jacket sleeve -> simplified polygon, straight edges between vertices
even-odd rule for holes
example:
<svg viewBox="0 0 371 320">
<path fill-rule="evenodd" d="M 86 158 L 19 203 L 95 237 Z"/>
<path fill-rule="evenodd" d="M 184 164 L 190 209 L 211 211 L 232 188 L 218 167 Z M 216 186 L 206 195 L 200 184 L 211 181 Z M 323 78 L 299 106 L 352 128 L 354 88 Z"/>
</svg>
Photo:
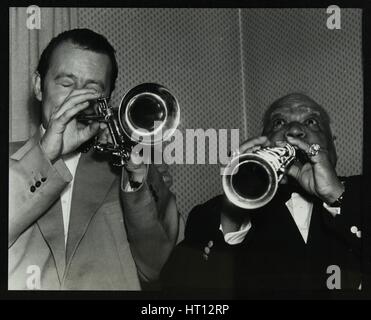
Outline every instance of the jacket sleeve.
<svg viewBox="0 0 371 320">
<path fill-rule="evenodd" d="M 242 247 L 239 245 L 230 245 L 225 243 L 223 235 L 219 229 L 220 221 L 221 197 L 217 197 L 202 205 L 199 205 L 193 208 L 188 217 L 185 233 L 185 238 L 173 251 L 161 272 L 160 276 L 162 288 L 166 291 L 173 292 L 195 293 L 194 289 L 199 289 L 203 290 L 232 288 L 235 274 L 235 256 Z M 210 249 L 209 254 L 205 255 L 205 248 L 210 241 L 214 243 Z"/>
<path fill-rule="evenodd" d="M 358 255 L 361 255 L 362 232 L 362 205 L 363 201 L 362 196 L 362 176 L 352 176 L 344 179 L 345 190 L 340 210 L 340 214 L 333 216 L 327 213 L 323 215 L 324 222 L 330 230 L 338 235 L 338 237 L 344 241 L 348 245 L 349 249 Z"/>
<path fill-rule="evenodd" d="M 204 241 L 199 238 L 204 237 L 197 231 L 201 227 L 199 224 L 202 211 L 201 206 L 197 206 L 189 213 L 185 230 L 185 239 L 175 247 L 166 263 L 161 271 L 160 278 L 161 285 L 163 289 L 168 291 L 177 290 L 185 290 L 195 288 L 198 284 L 202 285 L 205 281 L 200 281 L 204 272 L 202 260 L 202 245 Z"/>
<path fill-rule="evenodd" d="M 9 164 L 9 232 L 8 247 L 11 247 L 18 237 L 46 211 L 58 197 L 72 177 L 63 160 L 59 160 L 52 165 L 46 157 L 38 141 L 34 139 L 30 139 L 26 144 L 10 157 Z"/>
<path fill-rule="evenodd" d="M 157 279 L 163 265 L 168 258 L 175 245 L 182 240 L 184 232 L 184 221 L 177 208 L 175 196 L 168 188 L 163 181 L 162 176 L 155 167 L 150 165 L 146 181 L 137 189 L 132 192 L 121 192 L 121 199 L 124 210 L 124 216 L 128 237 L 135 263 L 136 263 L 141 280 L 146 281 L 152 281 Z M 121 189 L 124 190 L 128 180 L 127 175 L 123 169 Z"/>
</svg>

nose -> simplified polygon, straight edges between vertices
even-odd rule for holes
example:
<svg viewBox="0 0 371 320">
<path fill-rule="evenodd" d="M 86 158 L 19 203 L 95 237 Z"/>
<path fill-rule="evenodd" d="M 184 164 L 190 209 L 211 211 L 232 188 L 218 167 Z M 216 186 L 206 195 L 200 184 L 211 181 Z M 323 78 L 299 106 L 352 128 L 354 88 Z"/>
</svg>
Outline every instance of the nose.
<svg viewBox="0 0 371 320">
<path fill-rule="evenodd" d="M 301 125 L 301 124 L 300 124 L 296 122 L 290 124 L 285 133 L 285 137 L 302 138 L 304 138 L 306 134 Z"/>
</svg>

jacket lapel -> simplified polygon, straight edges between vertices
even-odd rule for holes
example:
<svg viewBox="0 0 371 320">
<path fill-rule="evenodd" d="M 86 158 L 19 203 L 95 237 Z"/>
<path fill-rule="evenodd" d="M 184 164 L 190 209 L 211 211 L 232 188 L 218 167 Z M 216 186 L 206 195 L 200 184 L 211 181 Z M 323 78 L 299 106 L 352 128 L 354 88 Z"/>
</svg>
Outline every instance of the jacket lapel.
<svg viewBox="0 0 371 320">
<path fill-rule="evenodd" d="M 309 228 L 307 243 L 307 247 L 315 247 L 317 246 L 319 248 L 323 246 L 321 243 L 323 242 L 323 235 L 320 234 L 321 230 L 320 226 L 322 225 L 320 217 L 320 215 L 327 214 L 329 214 L 323 210 L 325 210 L 321 201 L 314 200 L 316 201 L 313 201 L 313 206 L 311 219 L 310 223 Z"/>
<path fill-rule="evenodd" d="M 62 211 L 61 202 L 59 198 L 52 206 L 48 212 L 40 218 L 37 222 L 39 228 L 50 248 L 55 261 L 55 262 L 60 282 L 64 274 L 65 266 L 65 246 L 64 231 Z"/>
<path fill-rule="evenodd" d="M 93 151 L 82 154 L 77 167 L 74 183 L 73 192 L 70 215 L 66 253 L 66 258 L 67 264 L 69 264 L 77 248 L 79 243 L 86 232 L 89 223 L 98 209 L 102 204 L 116 176 L 110 169 L 108 161 L 97 161 L 94 157 Z"/>
</svg>

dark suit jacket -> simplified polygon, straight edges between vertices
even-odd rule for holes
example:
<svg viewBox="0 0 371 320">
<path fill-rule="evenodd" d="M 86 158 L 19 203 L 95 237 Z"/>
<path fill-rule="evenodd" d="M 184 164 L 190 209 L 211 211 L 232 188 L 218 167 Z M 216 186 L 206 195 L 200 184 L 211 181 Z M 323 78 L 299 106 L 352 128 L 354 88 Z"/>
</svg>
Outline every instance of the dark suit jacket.
<svg viewBox="0 0 371 320">
<path fill-rule="evenodd" d="M 52 165 L 45 156 L 35 136 L 19 149 L 20 144 L 11 144 L 10 149 L 11 156 L 9 166 L 9 272 L 8 285 L 9 289 L 32 289 L 36 288 L 53 290 L 62 289 L 101 290 L 141 290 L 140 280 L 148 281 L 156 279 L 162 266 L 170 252 L 182 235 L 182 222 L 178 214 L 174 196 L 165 185 L 159 172 L 150 166 L 146 183 L 136 192 L 122 192 L 120 175 L 112 171 L 108 162 L 97 158 L 93 151 L 81 155 L 76 172 L 71 207 L 67 246 L 65 242 L 60 195 L 72 177 L 62 159 Z M 125 169 L 122 180 L 125 187 Z"/>
<path fill-rule="evenodd" d="M 225 289 L 231 290 L 232 294 L 242 295 L 263 292 L 291 292 L 307 290 L 313 292 L 328 291 L 335 282 L 335 268 L 339 267 L 341 278 L 341 289 L 357 290 L 360 284 L 360 253 L 361 239 L 351 232 L 351 227 L 356 226 L 360 231 L 360 177 L 352 177 L 345 180 L 346 189 L 340 215 L 334 217 L 323 207 L 323 203 L 313 198 L 313 208 L 307 244 L 304 241 L 285 203 L 293 192 L 282 185 L 272 201 L 264 207 L 250 211 L 252 226 L 243 242 L 236 245 L 230 245 L 225 242 L 222 232 L 219 230 L 221 210 L 235 210 L 244 215 L 244 210 L 235 208 L 222 195 L 196 207 L 191 211 L 187 222 L 184 241 L 176 247 L 162 271 L 161 278 L 166 289 L 178 291 L 211 288 L 216 290 Z M 211 239 L 214 243 L 207 261 L 203 256 L 204 248 Z"/>
</svg>

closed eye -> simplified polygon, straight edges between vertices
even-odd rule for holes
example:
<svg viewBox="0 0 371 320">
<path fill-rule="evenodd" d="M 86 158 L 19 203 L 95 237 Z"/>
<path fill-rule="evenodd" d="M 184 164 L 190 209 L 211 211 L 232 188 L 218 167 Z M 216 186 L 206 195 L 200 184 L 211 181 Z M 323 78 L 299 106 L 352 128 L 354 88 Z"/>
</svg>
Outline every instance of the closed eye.
<svg viewBox="0 0 371 320">
<path fill-rule="evenodd" d="M 61 86 L 64 87 L 69 87 L 73 86 L 75 82 L 71 79 L 67 77 L 62 77 L 64 78 L 57 79 L 56 83 Z"/>
<path fill-rule="evenodd" d="M 66 87 L 70 87 L 74 84 L 72 83 L 60 83 L 61 86 Z"/>
</svg>

